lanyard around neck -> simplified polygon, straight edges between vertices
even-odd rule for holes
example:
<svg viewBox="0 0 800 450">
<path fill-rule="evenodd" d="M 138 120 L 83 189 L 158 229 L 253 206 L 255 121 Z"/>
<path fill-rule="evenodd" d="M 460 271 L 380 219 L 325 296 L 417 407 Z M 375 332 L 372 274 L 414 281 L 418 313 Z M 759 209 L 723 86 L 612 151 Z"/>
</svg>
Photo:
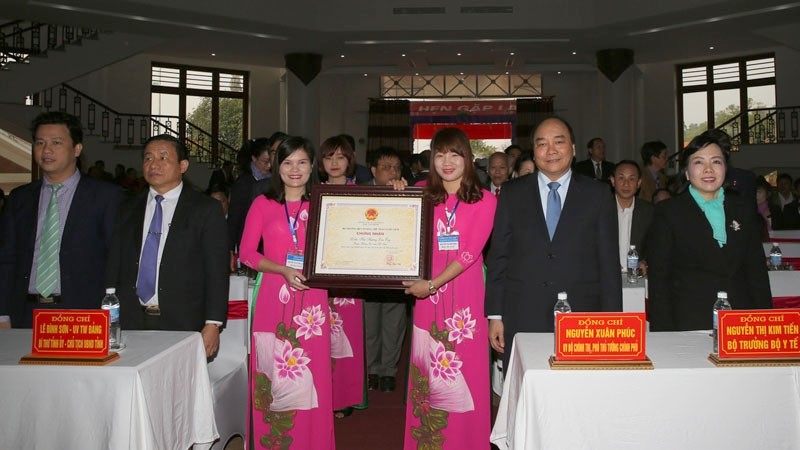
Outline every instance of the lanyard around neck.
<svg viewBox="0 0 800 450">
<path fill-rule="evenodd" d="M 301 199 L 299 208 L 294 218 L 294 222 L 291 220 L 288 209 L 287 202 L 284 202 L 284 206 L 288 227 L 291 234 L 292 239 L 295 249 L 299 249 L 298 242 L 296 227 L 298 222 L 298 218 L 303 205 L 304 200 Z"/>
</svg>

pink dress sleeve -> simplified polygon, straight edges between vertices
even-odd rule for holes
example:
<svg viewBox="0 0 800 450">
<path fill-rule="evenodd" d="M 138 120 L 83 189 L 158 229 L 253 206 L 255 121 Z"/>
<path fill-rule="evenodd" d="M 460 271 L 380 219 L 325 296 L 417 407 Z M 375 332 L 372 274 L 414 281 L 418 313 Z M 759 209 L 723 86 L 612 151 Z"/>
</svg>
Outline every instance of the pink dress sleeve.
<svg viewBox="0 0 800 450">
<path fill-rule="evenodd" d="M 470 214 L 459 220 L 469 219 L 468 225 L 465 227 L 462 221 L 460 225 L 464 231 L 460 233 L 460 246 L 458 258 L 458 262 L 466 269 L 477 261 L 482 260 L 482 252 L 489 238 L 493 225 L 493 220 L 497 202 L 496 197 L 484 190 L 482 199 L 477 203 L 470 205 Z"/>
<path fill-rule="evenodd" d="M 258 263 L 267 256 L 258 251 L 258 245 L 261 240 L 263 231 L 265 227 L 268 216 L 269 200 L 262 196 L 258 196 L 253 202 L 247 214 L 239 248 L 240 259 L 244 264 L 253 269 L 258 270 Z"/>
</svg>

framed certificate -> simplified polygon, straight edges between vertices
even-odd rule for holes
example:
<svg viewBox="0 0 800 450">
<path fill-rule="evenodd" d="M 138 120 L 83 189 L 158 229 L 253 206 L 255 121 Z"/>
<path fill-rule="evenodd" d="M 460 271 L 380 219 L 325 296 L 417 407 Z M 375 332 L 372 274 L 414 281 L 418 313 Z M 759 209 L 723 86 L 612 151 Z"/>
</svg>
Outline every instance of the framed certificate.
<svg viewBox="0 0 800 450">
<path fill-rule="evenodd" d="M 402 191 L 396 191 L 387 186 L 314 185 L 311 192 L 304 272 L 308 279 L 306 284 L 315 287 L 403 289 L 402 281 L 430 278 L 432 205 L 422 197 L 423 187 L 409 187 Z"/>
</svg>

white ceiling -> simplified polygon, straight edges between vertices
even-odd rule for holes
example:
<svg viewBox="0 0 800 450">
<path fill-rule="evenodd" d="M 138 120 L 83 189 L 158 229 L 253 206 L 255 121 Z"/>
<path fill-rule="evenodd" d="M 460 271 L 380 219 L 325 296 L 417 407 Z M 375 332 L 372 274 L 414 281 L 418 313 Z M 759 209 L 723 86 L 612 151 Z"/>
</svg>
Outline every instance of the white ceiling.
<svg viewBox="0 0 800 450">
<path fill-rule="evenodd" d="M 727 54 L 765 49 L 781 45 L 800 49 L 800 1 L 783 0 L 737 1 L 705 0 L 415 0 L 330 0 L 326 1 L 202 0 L 0 0 L 3 17 L 72 24 L 165 38 L 163 44 L 148 51 L 156 54 L 202 59 L 210 59 L 246 65 L 284 66 L 283 54 L 295 52 L 323 54 L 323 72 L 414 73 L 447 73 L 472 69 L 472 73 L 590 70 L 596 65 L 595 51 L 611 48 L 632 48 L 637 63 L 715 58 Z M 488 7 L 499 8 L 498 12 L 468 13 L 469 9 Z M 407 14 L 403 12 L 430 12 L 426 14 Z"/>
</svg>

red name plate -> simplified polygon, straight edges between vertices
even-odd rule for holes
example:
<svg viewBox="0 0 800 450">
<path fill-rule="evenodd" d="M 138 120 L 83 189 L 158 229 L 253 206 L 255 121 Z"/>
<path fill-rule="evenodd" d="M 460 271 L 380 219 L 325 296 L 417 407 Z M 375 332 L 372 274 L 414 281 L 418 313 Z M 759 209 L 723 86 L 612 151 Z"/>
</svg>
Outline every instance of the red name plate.
<svg viewBox="0 0 800 450">
<path fill-rule="evenodd" d="M 109 312 L 105 310 L 65 310 L 48 309 L 44 310 L 34 310 L 33 317 L 33 329 L 32 354 L 36 356 L 93 357 L 107 355 L 109 350 L 108 342 L 109 334 Z"/>
<path fill-rule="evenodd" d="M 644 312 L 632 312 L 630 313 L 570 313 L 558 314 L 555 326 L 555 354 L 556 360 L 595 361 L 646 360 L 646 320 Z"/>
<path fill-rule="evenodd" d="M 778 310 L 724 310 L 719 312 L 719 358 L 800 358 L 800 309 L 780 309 Z"/>
</svg>

